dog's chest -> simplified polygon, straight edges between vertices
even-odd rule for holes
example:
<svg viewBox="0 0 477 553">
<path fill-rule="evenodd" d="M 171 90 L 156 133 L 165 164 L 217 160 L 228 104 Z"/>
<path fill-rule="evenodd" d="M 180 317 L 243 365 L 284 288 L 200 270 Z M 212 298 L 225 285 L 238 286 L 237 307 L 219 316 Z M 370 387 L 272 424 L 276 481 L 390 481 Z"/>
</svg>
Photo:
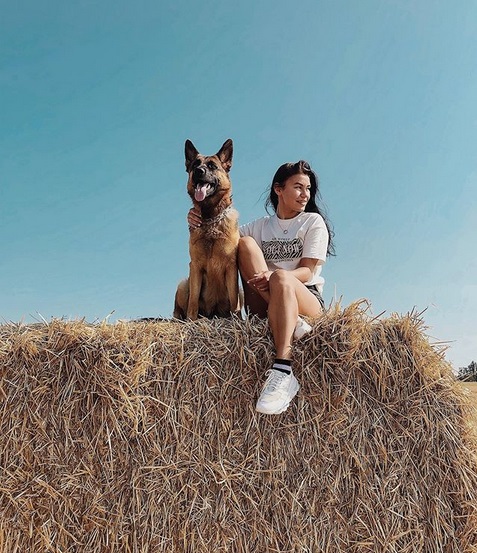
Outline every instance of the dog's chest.
<svg viewBox="0 0 477 553">
<path fill-rule="evenodd" d="M 224 243 L 230 240 L 230 239 L 224 232 L 214 226 L 209 229 L 201 229 L 198 236 L 194 239 L 194 237 L 191 237 L 191 244 L 195 248 L 197 248 L 207 252 L 212 252 L 212 250 L 218 246 L 222 247 Z"/>
<path fill-rule="evenodd" d="M 200 251 L 200 255 L 208 259 L 216 255 L 226 256 L 231 255 L 235 255 L 239 237 L 237 228 L 232 230 L 227 224 L 218 224 L 214 225 L 205 225 L 198 229 L 191 235 L 190 240 L 191 258 Z"/>
<path fill-rule="evenodd" d="M 228 238 L 228 233 L 226 232 L 223 224 L 218 224 L 214 225 L 210 225 L 203 228 L 204 237 L 204 241 L 211 242 L 211 243 L 215 241 L 223 239 L 224 240 Z"/>
</svg>

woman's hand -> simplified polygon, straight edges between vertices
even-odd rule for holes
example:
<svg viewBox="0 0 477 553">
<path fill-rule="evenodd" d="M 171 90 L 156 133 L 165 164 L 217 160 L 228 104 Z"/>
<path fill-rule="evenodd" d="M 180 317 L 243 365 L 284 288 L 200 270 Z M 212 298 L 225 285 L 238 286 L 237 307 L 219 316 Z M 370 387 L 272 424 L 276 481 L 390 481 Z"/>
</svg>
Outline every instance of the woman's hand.
<svg viewBox="0 0 477 553">
<path fill-rule="evenodd" d="M 198 228 L 200 227 L 202 223 L 202 219 L 200 211 L 198 210 L 195 207 L 190 209 L 187 216 L 187 220 L 189 228 L 189 230 L 193 230 Z"/>
<path fill-rule="evenodd" d="M 271 275 L 274 271 L 262 271 L 264 272 L 257 273 L 250 279 L 247 282 L 250 286 L 258 291 L 265 292 L 269 292 L 269 280 Z"/>
</svg>

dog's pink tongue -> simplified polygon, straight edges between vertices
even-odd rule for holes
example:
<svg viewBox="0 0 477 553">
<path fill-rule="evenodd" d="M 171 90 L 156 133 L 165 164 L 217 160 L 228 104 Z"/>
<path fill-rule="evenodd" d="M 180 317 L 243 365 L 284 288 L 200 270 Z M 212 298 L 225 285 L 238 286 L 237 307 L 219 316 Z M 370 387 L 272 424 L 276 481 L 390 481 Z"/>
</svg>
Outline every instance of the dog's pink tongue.
<svg viewBox="0 0 477 553">
<path fill-rule="evenodd" d="M 204 200 L 206 196 L 208 186 L 206 185 L 202 185 L 195 188 L 195 197 L 196 201 L 200 202 Z"/>
</svg>

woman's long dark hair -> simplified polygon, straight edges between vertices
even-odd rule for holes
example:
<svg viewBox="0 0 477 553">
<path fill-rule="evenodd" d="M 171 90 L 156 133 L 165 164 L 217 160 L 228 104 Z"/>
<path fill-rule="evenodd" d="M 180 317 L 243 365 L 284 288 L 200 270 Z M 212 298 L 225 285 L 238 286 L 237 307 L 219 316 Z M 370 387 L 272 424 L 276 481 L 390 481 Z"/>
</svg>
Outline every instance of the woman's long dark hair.
<svg viewBox="0 0 477 553">
<path fill-rule="evenodd" d="M 276 213 L 278 202 L 278 197 L 275 191 L 275 186 L 283 187 L 287 179 L 298 174 L 303 174 L 308 176 L 310 180 L 310 198 L 306 206 L 304 211 L 317 213 L 321 215 L 328 230 L 329 235 L 329 239 L 327 251 L 327 256 L 335 255 L 334 239 L 334 232 L 331 224 L 325 212 L 325 210 L 321 205 L 321 195 L 319 189 L 318 177 L 307 162 L 302 159 L 295 163 L 286 163 L 280 166 L 274 175 L 270 189 L 269 195 L 266 200 L 265 205 L 266 211 L 271 205 Z"/>
</svg>

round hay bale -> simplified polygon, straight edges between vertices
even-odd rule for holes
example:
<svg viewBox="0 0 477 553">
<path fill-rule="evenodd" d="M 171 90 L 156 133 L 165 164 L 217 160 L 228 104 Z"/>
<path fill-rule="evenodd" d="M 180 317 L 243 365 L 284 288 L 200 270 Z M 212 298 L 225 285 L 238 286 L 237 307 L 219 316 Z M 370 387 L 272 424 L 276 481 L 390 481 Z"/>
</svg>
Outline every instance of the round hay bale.
<svg viewBox="0 0 477 553">
<path fill-rule="evenodd" d="M 274 353 L 267 323 L 258 319 L 140 322 L 94 325 L 56 320 L 42 325 L 5 325 L 0 327 L 0 462 L 0 553 L 27 552 L 221 553 L 283 552 L 468 553 L 477 552 L 477 443 L 471 427 L 472 408 L 439 350 L 429 344 L 421 319 L 414 314 L 374 320 L 359 302 L 343 310 L 338 305 L 313 322 L 313 332 L 294 346 L 294 369 L 302 388 L 286 413 L 272 417 L 255 413 L 254 405 Z"/>
</svg>

